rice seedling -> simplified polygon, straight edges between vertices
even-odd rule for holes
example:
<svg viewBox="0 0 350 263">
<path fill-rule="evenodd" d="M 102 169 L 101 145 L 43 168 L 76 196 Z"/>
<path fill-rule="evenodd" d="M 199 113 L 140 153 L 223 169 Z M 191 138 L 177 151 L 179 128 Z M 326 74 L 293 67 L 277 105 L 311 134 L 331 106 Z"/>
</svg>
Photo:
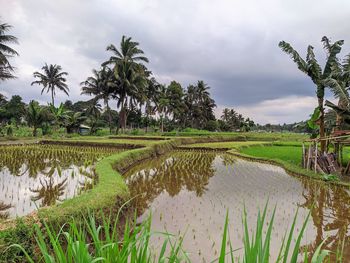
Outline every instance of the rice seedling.
<svg viewBox="0 0 350 263">
<path fill-rule="evenodd" d="M 58 230 L 44 223 L 43 229 L 35 225 L 35 235 L 39 253 L 36 260 L 47 263 L 56 262 L 138 262 L 191 262 L 191 254 L 186 251 L 183 245 L 184 236 L 176 236 L 166 232 L 155 232 L 151 230 L 151 216 L 138 225 L 135 220 L 126 222 L 121 233 L 120 229 L 119 211 L 114 221 L 111 213 L 108 217 L 102 214 L 101 224 L 99 224 L 94 214 L 90 214 L 81 221 L 73 219 L 65 225 L 61 226 Z M 244 244 L 242 248 L 235 248 L 231 241 L 229 231 L 229 212 L 226 213 L 218 257 L 213 260 L 202 258 L 207 262 L 217 262 L 221 263 L 230 262 L 250 262 L 265 263 L 272 262 L 281 263 L 287 262 L 294 263 L 302 261 L 306 262 L 321 263 L 329 257 L 329 251 L 320 248 L 326 240 L 319 245 L 314 253 L 301 253 L 301 243 L 310 213 L 304 221 L 302 229 L 296 234 L 295 229 L 295 224 L 298 214 L 296 213 L 292 224 L 279 248 L 279 255 L 275 261 L 270 259 L 270 241 L 272 237 L 274 223 L 275 209 L 269 220 L 267 220 L 267 203 L 262 212 L 259 211 L 254 231 L 250 234 L 246 211 L 243 214 L 242 227 Z M 17 244 L 12 244 L 9 249 L 14 247 L 22 250 L 28 262 L 36 262 L 23 247 Z M 156 236 L 160 236 L 163 244 L 155 250 L 152 245 L 152 239 Z M 266 233 L 264 230 L 267 222 L 269 222 Z M 235 252 L 244 252 L 238 257 Z M 292 246 L 292 239 L 297 239 Z"/>
<path fill-rule="evenodd" d="M 109 147 L 98 146 L 84 147 L 64 145 L 36 144 L 30 145 L 9 145 L 0 147 L 0 202 L 12 204 L 6 211 L 6 215 L 12 217 L 25 215 L 33 211 L 38 207 L 52 205 L 65 199 L 73 197 L 81 192 L 91 188 L 97 181 L 94 165 L 100 158 L 120 151 L 120 149 Z"/>
<path fill-rule="evenodd" d="M 166 230 L 172 233 L 180 233 L 189 225 L 195 232 L 183 240 L 184 246 L 192 252 L 195 261 L 201 261 L 203 257 L 220 253 L 220 239 L 219 234 L 224 229 L 221 220 L 228 208 L 229 216 L 233 222 L 239 222 L 242 211 L 242 205 L 243 199 L 247 207 L 246 220 L 249 226 L 253 225 L 254 220 L 260 216 L 257 207 L 264 205 L 265 199 L 278 204 L 277 210 L 267 209 L 265 217 L 275 213 L 273 231 L 271 235 L 270 246 L 270 253 L 273 258 L 277 258 L 280 251 L 278 249 L 288 222 L 293 222 L 295 213 L 298 209 L 300 217 L 305 218 L 310 212 L 310 224 L 304 227 L 308 237 L 307 241 L 300 243 L 301 250 L 306 250 L 309 254 L 313 254 L 326 236 L 330 236 L 322 247 L 330 251 L 331 260 L 336 260 L 335 255 L 340 258 L 348 260 L 349 255 L 338 253 L 349 246 L 350 196 L 346 189 L 306 178 L 294 177 L 287 174 L 282 168 L 271 165 L 250 162 L 233 158 L 232 156 L 224 153 L 188 151 L 181 150 L 138 164 L 125 174 L 126 179 L 131 195 L 136 197 L 133 202 L 141 219 L 146 219 L 149 213 L 153 212 L 152 225 L 159 231 Z M 233 244 L 237 247 L 243 246 L 243 234 L 235 224 L 231 231 Z M 294 223 L 294 232 L 299 232 L 303 227 L 303 221 L 297 219 Z M 289 256 L 293 255 L 293 249 L 289 248 Z M 294 244 L 294 237 L 288 244 Z M 162 245 L 156 241 L 156 247 Z M 284 239 L 286 246 L 288 238 Z"/>
</svg>

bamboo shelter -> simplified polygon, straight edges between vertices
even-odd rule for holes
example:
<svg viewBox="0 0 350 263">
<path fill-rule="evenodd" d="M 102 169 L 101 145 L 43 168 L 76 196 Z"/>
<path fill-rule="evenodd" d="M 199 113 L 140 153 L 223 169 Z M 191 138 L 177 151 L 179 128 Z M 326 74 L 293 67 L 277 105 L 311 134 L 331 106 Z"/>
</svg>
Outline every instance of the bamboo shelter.
<svg viewBox="0 0 350 263">
<path fill-rule="evenodd" d="M 350 146 L 350 131 L 335 131 L 330 136 L 323 138 L 319 138 L 307 140 L 303 142 L 302 149 L 302 167 L 308 170 L 312 170 L 316 173 L 344 175 L 350 175 L 350 160 L 344 168 L 343 164 L 344 160 L 343 155 L 343 150 L 345 146 Z M 321 152 L 319 147 L 320 141 L 325 141 L 327 146 L 325 152 Z"/>
</svg>

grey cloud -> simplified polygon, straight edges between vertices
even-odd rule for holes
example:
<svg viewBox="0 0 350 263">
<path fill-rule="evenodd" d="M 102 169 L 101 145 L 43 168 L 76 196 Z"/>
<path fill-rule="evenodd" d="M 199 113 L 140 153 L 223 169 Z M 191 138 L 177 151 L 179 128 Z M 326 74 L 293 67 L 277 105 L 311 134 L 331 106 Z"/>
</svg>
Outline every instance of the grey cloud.
<svg viewBox="0 0 350 263">
<path fill-rule="evenodd" d="M 29 0 L 0 0 L 1 18 L 14 26 L 13 33 L 21 40 L 18 49 L 22 57 L 13 60 L 18 68 L 18 79 L 0 84 L 0 90 L 10 94 L 20 93 L 26 100 L 33 98 L 45 101 L 46 96 L 40 96 L 40 87 L 30 87 L 32 69 L 38 70 L 44 62 L 61 64 L 70 74 L 68 78 L 71 91 L 70 99 L 75 100 L 81 99 L 79 85 L 90 73 L 92 68 L 97 67 L 111 55 L 104 49 L 111 43 L 118 44 L 122 35 L 128 35 L 139 41 L 150 60 L 149 67 L 161 82 L 168 82 L 173 79 L 180 81 L 184 86 L 202 79 L 212 87 L 212 93 L 219 106 L 244 107 L 262 105 L 264 101 L 293 96 L 314 96 L 314 87 L 312 82 L 298 70 L 292 61 L 278 49 L 277 43 L 282 39 L 290 42 L 304 55 L 308 44 L 314 45 L 317 57 L 323 62 L 325 56 L 319 39 L 326 34 L 334 40 L 345 39 L 344 55 L 350 52 L 349 26 L 347 22 L 350 12 L 350 2 L 345 0 L 328 1 L 324 0 L 317 1 L 291 0 L 286 1 L 270 0 L 237 1 L 225 0 L 219 1 L 201 0 L 182 1 L 160 0 L 131 0 L 119 1 L 105 0 L 77 1 L 63 0 L 59 1 Z M 277 116 L 274 120 L 282 122 L 286 119 L 299 120 L 307 115 L 299 111 Z M 58 94 L 58 101 L 67 99 L 63 94 Z"/>
</svg>

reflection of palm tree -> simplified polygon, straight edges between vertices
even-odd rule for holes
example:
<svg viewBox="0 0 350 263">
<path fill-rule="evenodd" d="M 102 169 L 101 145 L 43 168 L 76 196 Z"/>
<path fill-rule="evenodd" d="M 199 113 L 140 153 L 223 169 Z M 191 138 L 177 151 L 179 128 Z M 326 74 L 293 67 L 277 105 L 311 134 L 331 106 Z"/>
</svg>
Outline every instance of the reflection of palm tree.
<svg viewBox="0 0 350 263">
<path fill-rule="evenodd" d="M 136 206 L 141 212 L 148 207 L 153 200 L 165 190 L 170 196 L 177 196 L 184 188 L 188 191 L 193 192 L 198 196 L 202 196 L 205 192 L 210 179 L 214 174 L 215 170 L 212 165 L 217 153 L 184 152 L 175 152 L 170 159 L 168 155 L 149 161 L 147 167 L 143 168 L 144 164 L 139 165 L 128 171 L 126 175 L 129 188 L 132 196 L 137 196 L 134 200 Z"/>
<path fill-rule="evenodd" d="M 223 155 L 220 155 L 220 157 L 222 160 L 222 164 L 227 167 L 228 166 L 232 166 L 237 160 L 237 159 L 232 157 L 232 155 L 225 154 L 221 154 Z"/>
<path fill-rule="evenodd" d="M 56 203 L 56 201 L 61 201 L 60 198 L 64 193 L 64 190 L 66 186 L 67 177 L 61 182 L 55 185 L 52 177 L 50 177 L 49 180 L 45 180 L 44 183 L 41 179 L 40 181 L 41 187 L 37 189 L 30 189 L 31 192 L 36 193 L 36 195 L 32 197 L 31 196 L 31 200 L 35 202 L 39 200 L 42 200 L 42 206 L 47 206 L 52 205 Z"/>
<path fill-rule="evenodd" d="M 0 201 L 0 219 L 4 219 L 8 218 L 9 214 L 6 210 L 7 210 L 12 207 L 10 204 L 5 204 L 4 202 Z"/>
<path fill-rule="evenodd" d="M 325 239 L 324 231 L 327 231 L 327 239 L 324 243 L 323 248 L 333 251 L 337 251 L 337 249 L 344 241 L 344 253 L 346 253 L 346 248 L 349 248 L 350 244 L 349 237 L 347 233 L 350 225 L 350 197 L 348 192 L 344 188 L 337 186 L 332 186 L 307 179 L 301 178 L 300 179 L 304 187 L 304 189 L 302 194 L 305 199 L 305 203 L 299 205 L 310 210 L 311 210 L 311 216 L 313 220 L 313 224 L 316 229 L 316 236 L 313 242 L 304 247 L 309 251 L 314 252 L 317 247 Z M 344 255 L 348 259 L 350 255 Z"/>
</svg>

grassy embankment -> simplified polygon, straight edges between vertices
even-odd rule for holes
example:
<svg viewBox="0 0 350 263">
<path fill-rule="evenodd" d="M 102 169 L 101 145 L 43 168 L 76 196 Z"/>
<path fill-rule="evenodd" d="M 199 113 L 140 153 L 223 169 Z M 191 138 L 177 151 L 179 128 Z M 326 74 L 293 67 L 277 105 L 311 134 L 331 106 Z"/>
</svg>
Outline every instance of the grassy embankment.
<svg viewBox="0 0 350 263">
<path fill-rule="evenodd" d="M 89 190 L 74 198 L 66 200 L 61 204 L 45 208 L 40 209 L 36 215 L 32 216 L 28 216 L 16 221 L 6 222 L 2 224 L 3 231 L 0 231 L 0 250 L 4 250 L 9 244 L 20 243 L 29 250 L 34 251 L 33 242 L 34 244 L 32 225 L 43 220 L 52 224 L 59 225 L 74 217 L 78 218 L 90 211 L 99 211 L 104 208 L 107 209 L 118 208 L 122 200 L 126 200 L 129 198 L 128 189 L 122 176 L 122 172 L 135 163 L 164 153 L 184 143 L 193 143 L 211 140 L 208 138 L 173 138 L 170 140 L 150 140 L 114 139 L 90 137 L 79 137 L 79 140 L 75 138 L 59 141 L 64 142 L 70 141 L 75 142 L 107 144 L 123 145 L 127 144 L 137 144 L 145 147 L 117 153 L 104 158 L 96 164 L 96 172 L 98 176 L 98 183 L 93 189 Z M 15 251 L 6 251 L 6 253 L 0 256 L 0 260 L 6 261 L 17 256 L 23 256 L 19 250 L 15 248 Z M 223 138 L 216 137 L 212 140 L 217 141 Z M 27 142 L 23 139 L 22 142 Z"/>
<path fill-rule="evenodd" d="M 278 145 L 279 144 L 272 145 L 270 141 L 281 140 L 286 140 L 291 138 L 282 134 L 255 134 L 253 133 L 241 134 L 230 133 L 232 134 L 214 134 L 217 136 L 201 136 L 194 138 L 182 137 L 169 140 L 155 140 L 135 138 L 122 139 L 109 139 L 105 137 L 75 137 L 63 140 L 65 141 L 108 144 L 112 143 L 117 145 L 130 144 L 145 146 L 142 148 L 130 150 L 112 155 L 105 158 L 98 162 L 96 166 L 96 171 L 99 176 L 99 183 L 91 190 L 86 192 L 75 198 L 66 201 L 59 205 L 39 210 L 39 218 L 45 218 L 47 222 L 54 222 L 57 224 L 67 221 L 71 216 L 84 214 L 88 211 L 100 209 L 104 207 L 114 207 L 118 198 L 128 199 L 128 191 L 121 173 L 123 171 L 136 162 L 164 153 L 170 150 L 175 146 L 186 144 L 193 144 L 189 146 L 206 147 L 231 148 L 230 152 L 238 153 L 238 150 L 242 151 L 250 149 L 252 155 L 246 155 L 249 156 L 258 155 L 270 147 L 296 147 L 288 144 Z M 26 224 L 18 223 L 16 228 L 0 233 L 0 249 L 2 244 L 17 243 L 26 244 L 30 247 L 31 243 L 28 244 L 29 236 L 33 236 L 33 229 Z M 289 149 L 277 148 L 286 152 L 284 163 L 285 162 L 291 161 Z M 272 160 L 276 156 L 270 155 L 267 159 L 265 154 L 264 160 Z M 21 252 L 17 250 L 14 254 L 8 254 L 9 258 Z M 296 140 L 301 141 L 303 136 L 294 136 Z M 282 158 L 279 153 L 278 158 Z M 292 167 L 297 167 L 293 163 Z M 249 141 L 244 140 L 253 140 L 253 142 Z M 283 166 L 288 169 L 285 164 Z"/>
</svg>

